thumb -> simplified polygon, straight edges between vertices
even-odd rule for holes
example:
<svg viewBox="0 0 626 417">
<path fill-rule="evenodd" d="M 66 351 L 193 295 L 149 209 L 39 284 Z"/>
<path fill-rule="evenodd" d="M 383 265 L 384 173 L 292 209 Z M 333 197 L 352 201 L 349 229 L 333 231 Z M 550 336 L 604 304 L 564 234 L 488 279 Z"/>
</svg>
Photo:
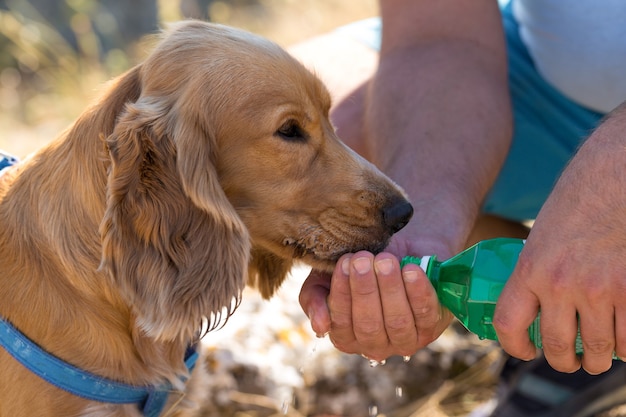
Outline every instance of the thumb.
<svg viewBox="0 0 626 417">
<path fill-rule="evenodd" d="M 528 332 L 528 328 L 535 319 L 538 313 L 539 307 L 539 299 L 530 291 L 517 284 L 517 280 L 511 277 L 498 299 L 494 315 L 494 327 L 498 336 L 499 342 L 503 349 L 512 356 L 524 360 L 531 360 L 535 358 L 537 350 L 535 346 L 530 340 Z"/>
<path fill-rule="evenodd" d="M 318 337 L 321 337 L 330 331 L 331 322 L 330 315 L 327 303 L 327 298 L 330 292 L 331 279 L 331 275 L 320 271 L 312 270 L 302 286 L 299 297 L 299 302 L 303 310 L 309 319 L 313 330 Z"/>
</svg>

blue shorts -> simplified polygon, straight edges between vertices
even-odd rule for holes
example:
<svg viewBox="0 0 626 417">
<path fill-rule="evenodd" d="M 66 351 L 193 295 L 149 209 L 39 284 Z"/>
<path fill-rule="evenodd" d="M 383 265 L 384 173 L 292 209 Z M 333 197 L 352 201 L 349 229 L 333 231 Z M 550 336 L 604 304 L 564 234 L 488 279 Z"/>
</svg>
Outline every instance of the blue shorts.
<svg viewBox="0 0 626 417">
<path fill-rule="evenodd" d="M 534 219 L 542 206 L 563 169 L 583 141 L 598 124 L 604 115 L 581 106 L 564 96 L 550 85 L 539 75 L 527 50 L 520 38 L 517 23 L 513 17 L 510 4 L 502 7 L 503 23 L 506 35 L 509 67 L 509 83 L 514 115 L 514 133 L 512 145 L 504 165 L 483 206 L 483 212 L 518 221 Z M 379 18 L 372 18 L 339 28 L 337 33 L 359 41 L 377 50 L 380 46 L 381 22 Z"/>
</svg>

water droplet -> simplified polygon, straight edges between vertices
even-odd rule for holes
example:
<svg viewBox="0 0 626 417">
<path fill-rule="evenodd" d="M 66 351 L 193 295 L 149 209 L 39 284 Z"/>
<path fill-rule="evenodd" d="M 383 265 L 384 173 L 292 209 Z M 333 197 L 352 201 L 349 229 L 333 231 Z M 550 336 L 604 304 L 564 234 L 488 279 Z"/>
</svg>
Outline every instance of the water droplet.
<svg viewBox="0 0 626 417">
<path fill-rule="evenodd" d="M 396 386 L 395 391 L 396 397 L 398 398 L 402 398 L 403 396 L 403 388 L 399 386 Z"/>
<path fill-rule="evenodd" d="M 382 366 L 386 364 L 386 360 L 378 361 L 370 359 L 369 358 L 369 363 L 372 368 L 379 366 Z"/>
<path fill-rule="evenodd" d="M 374 417 L 378 416 L 378 408 L 376 405 L 372 405 L 370 406 L 369 407 L 369 417 Z"/>
<path fill-rule="evenodd" d="M 406 363 L 410 361 L 411 357 L 412 356 L 403 356 L 403 361 Z"/>
</svg>

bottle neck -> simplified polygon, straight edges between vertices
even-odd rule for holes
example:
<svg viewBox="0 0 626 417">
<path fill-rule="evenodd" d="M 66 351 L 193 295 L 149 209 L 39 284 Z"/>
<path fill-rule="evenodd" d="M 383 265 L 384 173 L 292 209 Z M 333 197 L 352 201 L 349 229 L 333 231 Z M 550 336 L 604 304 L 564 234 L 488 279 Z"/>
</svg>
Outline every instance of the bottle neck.
<svg viewBox="0 0 626 417">
<path fill-rule="evenodd" d="M 418 265 L 425 273 L 429 279 L 434 288 L 437 290 L 439 278 L 439 271 L 441 263 L 437 259 L 435 255 L 430 256 L 416 257 L 411 256 L 407 256 L 402 259 L 400 265 L 403 269 L 405 265 L 409 263 Z"/>
<path fill-rule="evenodd" d="M 438 261 L 436 255 L 430 256 L 423 256 L 420 260 L 419 266 L 425 273 L 429 279 L 436 291 L 438 289 L 439 273 L 439 267 L 441 263 Z"/>
<path fill-rule="evenodd" d="M 430 256 L 424 256 L 422 257 L 421 257 L 419 265 L 422 270 L 427 274 L 428 274 L 428 269 L 430 265 L 431 259 L 434 257 Z"/>
</svg>

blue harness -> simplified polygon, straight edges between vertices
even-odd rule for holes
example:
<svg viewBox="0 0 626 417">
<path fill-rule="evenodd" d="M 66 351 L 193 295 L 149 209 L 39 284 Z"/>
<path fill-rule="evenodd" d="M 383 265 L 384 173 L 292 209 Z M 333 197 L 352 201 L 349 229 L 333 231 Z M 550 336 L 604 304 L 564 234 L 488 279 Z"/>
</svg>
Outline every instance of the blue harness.
<svg viewBox="0 0 626 417">
<path fill-rule="evenodd" d="M 74 395 L 90 400 L 118 404 L 137 404 L 145 417 L 158 417 L 162 411 L 173 387 L 169 383 L 158 386 L 150 386 L 146 387 L 134 386 L 103 378 L 78 368 L 65 362 L 45 351 L 34 342 L 28 338 L 7 321 L 0 317 L 0 345 L 14 358 L 29 370 L 49 383 Z M 185 357 L 185 363 L 189 371 L 192 371 L 198 357 L 198 353 L 195 346 L 188 348 Z"/>
<path fill-rule="evenodd" d="M 0 347 L 4 348 L 11 356 L 32 372 L 49 383 L 70 393 L 88 400 L 117 404 L 137 404 L 144 417 L 158 417 L 161 413 L 173 388 L 169 383 L 156 386 L 134 386 L 103 378 L 78 368 L 66 362 L 47 352 L 27 337 L 6 320 L 0 316 Z M 185 364 L 188 370 L 192 371 L 198 358 L 198 353 L 195 345 L 188 348 L 185 357 Z M 0 176 L 2 170 L 16 163 L 17 159 L 0 151 Z"/>
<path fill-rule="evenodd" d="M 0 150 L 0 176 L 1 174 L 3 169 L 11 166 L 18 162 L 17 158 Z"/>
</svg>

